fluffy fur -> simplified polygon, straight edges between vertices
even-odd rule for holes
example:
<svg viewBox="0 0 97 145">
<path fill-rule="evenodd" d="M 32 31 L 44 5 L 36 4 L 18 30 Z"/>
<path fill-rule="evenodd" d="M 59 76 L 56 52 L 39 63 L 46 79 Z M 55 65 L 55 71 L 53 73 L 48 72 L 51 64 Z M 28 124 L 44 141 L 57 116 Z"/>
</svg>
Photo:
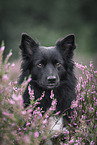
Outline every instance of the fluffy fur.
<svg viewBox="0 0 97 145">
<path fill-rule="evenodd" d="M 62 39 L 57 41 L 54 47 L 48 47 L 40 46 L 39 42 L 36 41 L 26 34 L 22 34 L 20 46 L 21 52 L 22 61 L 21 68 L 22 72 L 19 78 L 19 84 L 21 84 L 26 76 L 26 79 L 30 74 L 32 79 L 29 84 L 30 84 L 32 89 L 34 90 L 34 94 L 36 99 L 40 97 L 42 95 L 43 91 L 45 91 L 45 95 L 43 99 L 41 101 L 39 106 L 43 108 L 45 112 L 51 105 L 52 100 L 50 98 L 51 90 L 53 90 L 55 98 L 57 99 L 57 103 L 56 110 L 61 112 L 61 115 L 64 111 L 68 110 L 68 115 L 70 115 L 71 111 L 70 107 L 71 103 L 75 98 L 76 96 L 75 92 L 76 80 L 73 70 L 74 66 L 72 59 L 74 50 L 76 47 L 75 42 L 75 38 L 73 34 L 71 34 Z M 28 92 L 28 85 L 27 87 L 23 96 L 25 107 L 29 105 L 30 101 L 29 93 Z"/>
</svg>

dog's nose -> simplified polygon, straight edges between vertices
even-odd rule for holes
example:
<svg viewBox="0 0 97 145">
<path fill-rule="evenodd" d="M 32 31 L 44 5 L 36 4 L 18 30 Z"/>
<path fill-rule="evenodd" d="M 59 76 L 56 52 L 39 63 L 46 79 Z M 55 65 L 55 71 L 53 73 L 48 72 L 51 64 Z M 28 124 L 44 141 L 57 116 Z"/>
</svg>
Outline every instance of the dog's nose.
<svg viewBox="0 0 97 145">
<path fill-rule="evenodd" d="M 51 84 L 55 83 L 56 81 L 56 76 L 49 76 L 48 78 L 47 76 L 48 83 Z"/>
</svg>

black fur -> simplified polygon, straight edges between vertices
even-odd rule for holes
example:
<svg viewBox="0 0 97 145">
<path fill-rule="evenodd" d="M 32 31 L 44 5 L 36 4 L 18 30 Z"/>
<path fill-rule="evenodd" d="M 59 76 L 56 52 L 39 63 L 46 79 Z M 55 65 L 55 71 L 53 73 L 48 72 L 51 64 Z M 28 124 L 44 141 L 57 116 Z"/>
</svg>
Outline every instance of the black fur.
<svg viewBox="0 0 97 145">
<path fill-rule="evenodd" d="M 54 95 L 57 100 L 57 104 L 56 109 L 62 113 L 66 110 L 68 110 L 68 115 L 70 115 L 71 111 L 70 107 L 72 100 L 74 100 L 76 96 L 75 92 L 76 80 L 75 76 L 73 72 L 74 65 L 72 59 L 74 50 L 76 47 L 75 42 L 75 38 L 73 34 L 71 34 L 62 39 L 57 41 L 54 47 L 48 47 L 40 46 L 40 44 L 36 41 L 31 38 L 31 37 L 24 33 L 25 34 L 22 34 L 20 46 L 22 58 L 22 62 L 21 66 L 22 72 L 19 79 L 19 84 L 21 84 L 26 76 L 26 79 L 30 74 L 32 79 L 30 83 L 31 87 L 34 91 L 35 95 L 34 93 L 36 99 L 40 97 L 42 94 L 44 90 L 45 92 L 45 97 L 41 100 L 40 107 L 42 107 L 45 112 L 51 105 L 52 100 L 50 98 L 51 91 L 53 88 Z M 25 107 L 29 105 L 30 101 L 30 99 L 28 91 L 28 85 L 23 95 L 23 96 Z"/>
</svg>

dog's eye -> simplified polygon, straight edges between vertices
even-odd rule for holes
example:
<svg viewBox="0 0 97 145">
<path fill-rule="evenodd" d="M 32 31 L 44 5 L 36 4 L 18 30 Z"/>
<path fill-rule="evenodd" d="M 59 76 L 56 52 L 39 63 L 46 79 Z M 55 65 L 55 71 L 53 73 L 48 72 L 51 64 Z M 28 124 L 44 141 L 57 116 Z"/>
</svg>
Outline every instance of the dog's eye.
<svg viewBox="0 0 97 145">
<path fill-rule="evenodd" d="M 56 66 L 59 67 L 61 66 L 61 63 L 57 62 L 59 63 L 56 63 Z"/>
<path fill-rule="evenodd" d="M 43 63 L 42 65 L 41 63 L 37 65 L 37 67 L 42 68 L 43 67 Z"/>
</svg>

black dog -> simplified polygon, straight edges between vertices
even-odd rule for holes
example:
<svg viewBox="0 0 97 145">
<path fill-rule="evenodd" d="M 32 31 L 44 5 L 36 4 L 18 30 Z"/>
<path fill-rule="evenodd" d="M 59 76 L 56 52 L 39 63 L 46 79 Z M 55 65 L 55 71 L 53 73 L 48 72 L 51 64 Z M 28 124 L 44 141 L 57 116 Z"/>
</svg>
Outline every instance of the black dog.
<svg viewBox="0 0 97 145">
<path fill-rule="evenodd" d="M 51 105 L 52 100 L 50 99 L 51 90 L 53 90 L 55 98 L 57 99 L 57 104 L 56 109 L 62 113 L 67 110 L 68 110 L 68 115 L 72 114 L 71 113 L 71 109 L 70 108 L 71 102 L 75 99 L 76 95 L 75 93 L 76 79 L 74 75 L 73 70 L 74 65 L 72 59 L 74 50 L 76 47 L 75 42 L 75 38 L 73 34 L 71 34 L 62 39 L 57 41 L 55 46 L 51 47 L 47 47 L 41 46 L 40 45 L 37 41 L 34 41 L 31 37 L 26 34 L 22 34 L 20 46 L 22 58 L 22 62 L 21 66 L 22 72 L 20 76 L 19 81 L 20 85 L 23 82 L 24 78 L 29 76 L 30 74 L 32 78 L 32 79 L 28 85 L 30 84 L 32 89 L 34 90 L 34 94 L 36 99 L 40 97 L 42 95 L 43 91 L 45 91 L 45 95 L 43 99 L 42 99 L 40 103 L 40 108 L 41 106 L 45 112 Z M 25 107 L 29 105 L 30 101 L 30 99 L 28 91 L 28 86 L 25 91 L 23 96 Z"/>
</svg>

